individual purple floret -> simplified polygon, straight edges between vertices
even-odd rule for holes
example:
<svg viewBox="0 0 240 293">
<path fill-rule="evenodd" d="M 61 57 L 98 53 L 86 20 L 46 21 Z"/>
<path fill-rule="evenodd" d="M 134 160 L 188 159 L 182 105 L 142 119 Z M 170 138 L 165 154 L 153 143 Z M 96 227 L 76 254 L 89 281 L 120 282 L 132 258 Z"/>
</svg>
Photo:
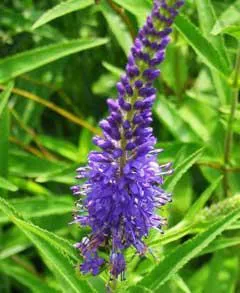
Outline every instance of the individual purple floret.
<svg viewBox="0 0 240 293">
<path fill-rule="evenodd" d="M 162 165 L 158 164 L 157 156 L 162 150 L 155 149 L 156 139 L 153 135 L 153 131 L 150 125 L 152 121 L 152 106 L 156 98 L 156 90 L 153 86 L 153 82 L 160 74 L 160 70 L 156 68 L 164 60 L 165 50 L 169 40 L 169 35 L 172 31 L 171 26 L 184 1 L 154 0 L 154 6 L 144 26 L 140 30 L 132 48 L 126 68 L 126 72 L 117 85 L 118 96 L 117 100 L 110 99 L 107 101 L 109 108 L 109 116 L 99 124 L 103 131 L 103 137 L 93 137 L 94 144 L 101 150 L 90 152 L 88 159 L 88 166 L 77 170 L 77 179 L 85 179 L 83 184 L 72 187 L 73 194 L 80 197 L 77 205 L 78 211 L 73 221 L 91 228 L 91 234 L 76 245 L 85 260 L 79 269 L 84 273 L 98 274 L 103 264 L 108 264 L 113 278 L 120 276 L 123 280 L 126 267 L 124 255 L 124 250 L 131 246 L 135 247 L 140 255 L 144 255 L 147 250 L 142 238 L 147 237 L 151 228 L 161 230 L 165 220 L 156 214 L 156 208 L 160 208 L 171 200 L 171 195 L 165 192 L 161 187 L 163 183 L 163 176 L 172 173 L 171 164 Z M 99 258 L 99 247 L 109 254 L 109 259 Z"/>
</svg>

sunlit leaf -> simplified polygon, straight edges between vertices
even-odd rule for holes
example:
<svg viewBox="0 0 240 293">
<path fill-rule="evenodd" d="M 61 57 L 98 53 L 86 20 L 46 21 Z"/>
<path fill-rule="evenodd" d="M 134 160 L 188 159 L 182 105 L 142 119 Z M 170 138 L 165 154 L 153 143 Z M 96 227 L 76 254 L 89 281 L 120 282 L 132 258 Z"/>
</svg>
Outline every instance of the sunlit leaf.
<svg viewBox="0 0 240 293">
<path fill-rule="evenodd" d="M 140 288 L 144 292 L 148 292 L 148 290 L 157 290 L 159 288 L 177 272 L 188 262 L 204 249 L 206 247 L 220 234 L 226 229 L 235 221 L 240 217 L 240 208 L 232 211 L 226 216 L 222 218 L 215 223 L 209 228 L 192 239 L 177 247 L 174 251 L 164 258 L 164 260 L 158 265 L 145 277 L 139 282 L 135 288 L 131 288 L 129 292 L 139 292 Z M 144 288 L 149 288 L 145 291 Z"/>
<path fill-rule="evenodd" d="M 49 267 L 58 278 L 68 286 L 70 292 L 74 292 L 78 293 L 83 290 L 87 290 L 89 292 L 94 292 L 93 288 L 88 285 L 87 281 L 82 280 L 77 278 L 72 265 L 70 261 L 69 257 L 75 257 L 75 252 L 73 247 L 71 247 L 70 243 L 56 235 L 40 228 L 36 226 L 31 223 L 24 220 L 18 214 L 12 206 L 3 199 L 0 199 L 0 207 L 2 210 L 11 220 L 34 244 L 38 249 L 43 257 L 44 255 L 44 260 Z"/>
<path fill-rule="evenodd" d="M 195 25 L 188 19 L 184 15 L 179 15 L 176 20 L 175 25 L 178 30 L 184 37 L 189 44 L 196 52 L 202 59 L 206 65 L 218 71 L 219 73 L 225 75 L 228 79 L 230 72 L 229 67 L 219 53 L 211 44 L 201 33 Z"/>
<path fill-rule="evenodd" d="M 97 47 L 106 44 L 107 40 L 105 39 L 98 39 L 88 40 L 81 39 L 75 40 L 67 41 L 47 46 L 41 47 L 31 50 L 9 57 L 0 60 L 0 65 L 1 69 L 0 74 L 0 82 L 4 82 L 9 80 L 9 79 L 13 78 L 49 63 L 57 60 L 66 56 L 85 50 Z"/>
<path fill-rule="evenodd" d="M 74 11 L 76 11 L 87 7 L 93 4 L 94 2 L 94 0 L 68 0 L 70 1 L 65 1 L 55 6 L 51 9 L 47 11 L 33 24 L 32 29 L 35 29 L 57 18 L 65 15 Z"/>
<path fill-rule="evenodd" d="M 217 35 L 229 29 L 238 27 L 238 32 L 240 29 L 240 1 L 238 0 L 236 1 L 226 9 L 218 19 L 215 24 L 212 30 L 212 34 L 215 35 Z"/>
</svg>

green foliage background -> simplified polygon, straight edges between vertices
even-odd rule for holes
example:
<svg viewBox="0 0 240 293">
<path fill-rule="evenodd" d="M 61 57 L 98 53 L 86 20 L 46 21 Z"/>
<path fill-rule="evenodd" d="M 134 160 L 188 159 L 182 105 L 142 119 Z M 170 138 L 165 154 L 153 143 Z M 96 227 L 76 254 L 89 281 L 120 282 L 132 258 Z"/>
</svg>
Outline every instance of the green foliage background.
<svg viewBox="0 0 240 293">
<path fill-rule="evenodd" d="M 86 163 L 87 154 L 93 147 L 91 139 L 94 134 L 99 132 L 98 121 L 107 114 L 106 98 L 116 94 L 115 84 L 122 72 L 133 39 L 151 8 L 151 0 L 70 0 L 66 1 L 50 0 L 2 0 L 0 6 L 0 217 L 0 292 L 104 292 L 109 276 L 105 269 L 99 277 L 82 276 L 75 266 L 82 260 L 72 245 L 89 232 L 85 229 L 69 224 L 74 203 L 69 187 L 75 183 L 75 168 Z M 162 70 L 162 74 L 157 82 L 158 98 L 154 108 L 154 129 L 159 145 L 166 150 L 158 159 L 162 162 L 173 161 L 175 173 L 165 181 L 165 188 L 173 193 L 173 202 L 162 212 L 169 220 L 164 236 L 153 230 L 146 241 L 154 252 L 141 259 L 132 250 L 127 251 L 127 281 L 117 283 L 116 292 L 190 292 L 203 293 L 214 292 L 223 293 L 240 292 L 239 250 L 240 240 L 240 154 L 239 150 L 240 132 L 239 86 L 240 80 L 240 0 L 188 0 L 176 21 L 172 38 Z"/>
</svg>

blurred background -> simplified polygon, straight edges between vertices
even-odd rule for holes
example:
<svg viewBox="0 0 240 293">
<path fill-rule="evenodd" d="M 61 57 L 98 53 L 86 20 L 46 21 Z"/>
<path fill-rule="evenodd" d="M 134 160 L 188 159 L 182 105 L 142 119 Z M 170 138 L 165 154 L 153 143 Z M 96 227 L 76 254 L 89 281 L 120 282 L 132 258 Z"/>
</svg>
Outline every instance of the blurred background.
<svg viewBox="0 0 240 293">
<path fill-rule="evenodd" d="M 129 50 L 140 26 L 151 9 L 152 1 L 148 0 L 81 0 L 69 1 L 47 0 L 2 0 L 0 5 L 0 195 L 25 218 L 31 221 L 37 226 L 73 243 L 81 239 L 89 231 L 67 224 L 71 221 L 74 202 L 69 188 L 75 183 L 75 169 L 86 163 L 88 152 L 93 148 L 92 137 L 99 132 L 98 121 L 107 115 L 106 98 L 116 96 L 115 85 L 124 70 Z M 194 1 L 188 0 L 184 8 L 181 17 L 177 20 L 160 77 L 156 84 L 159 95 L 154 107 L 154 130 L 159 146 L 166 150 L 159 158 L 160 162 L 173 162 L 176 172 L 172 179 L 167 179 L 166 188 L 173 193 L 173 202 L 163 213 L 169 218 L 168 229 L 179 223 L 205 190 L 204 200 L 189 218 L 197 223 L 194 228 L 180 233 L 179 237 L 172 237 L 161 244 L 158 236 L 154 232 L 149 239 L 160 258 L 165 253 L 178 246 L 194 235 L 206 230 L 213 223 L 239 204 L 240 178 L 240 154 L 239 150 L 240 110 L 238 103 L 239 69 L 236 61 L 240 34 L 240 2 L 229 0 L 202 0 Z M 66 289 L 54 274 L 58 272 L 44 253 L 43 243 L 38 243 L 44 230 L 34 230 L 9 209 L 0 211 L 1 236 L 0 245 L 0 292 L 87 292 L 87 289 Z M 240 242 L 238 224 L 219 239 L 216 246 L 191 260 L 178 275 L 153 292 L 240 292 L 239 281 L 239 253 L 237 249 Z M 127 284 L 120 285 L 119 293 L 130 285 L 134 286 L 139 279 L 156 266 L 154 259 L 140 261 L 136 256 L 127 275 Z M 104 271 L 101 278 L 89 279 L 98 292 L 104 292 L 104 282 L 108 277 Z M 208 214 L 204 206 L 210 207 Z M 78 260 L 71 260 L 75 265 Z M 233 114 L 231 109 L 235 105 Z"/>
</svg>

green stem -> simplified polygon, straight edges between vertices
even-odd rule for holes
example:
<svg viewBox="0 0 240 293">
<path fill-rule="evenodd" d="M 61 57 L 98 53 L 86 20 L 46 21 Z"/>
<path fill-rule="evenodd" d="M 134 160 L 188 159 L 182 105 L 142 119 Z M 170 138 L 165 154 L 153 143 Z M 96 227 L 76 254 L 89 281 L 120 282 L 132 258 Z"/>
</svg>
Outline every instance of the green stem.
<svg viewBox="0 0 240 293">
<path fill-rule="evenodd" d="M 227 130 L 225 139 L 224 158 L 224 163 L 225 167 L 228 167 L 230 160 L 232 148 L 233 140 L 233 124 L 235 117 L 236 112 L 238 103 L 239 90 L 239 86 L 240 66 L 240 42 L 239 44 L 239 48 L 236 62 L 235 71 L 232 88 L 233 86 L 233 94 L 231 108 L 230 114 L 229 116 Z M 225 197 L 228 196 L 229 190 L 229 182 L 228 173 L 224 172 L 223 186 L 224 190 Z"/>
</svg>

